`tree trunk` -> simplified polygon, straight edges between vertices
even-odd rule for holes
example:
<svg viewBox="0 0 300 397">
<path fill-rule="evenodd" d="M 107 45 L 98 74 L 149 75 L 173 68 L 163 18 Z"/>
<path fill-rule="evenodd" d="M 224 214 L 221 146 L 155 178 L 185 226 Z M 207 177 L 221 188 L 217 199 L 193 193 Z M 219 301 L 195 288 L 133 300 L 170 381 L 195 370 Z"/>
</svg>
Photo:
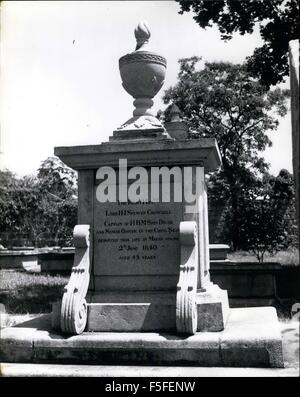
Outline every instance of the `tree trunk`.
<svg viewBox="0 0 300 397">
<path fill-rule="evenodd" d="M 232 250 L 235 251 L 239 248 L 239 239 L 238 218 L 239 216 L 238 205 L 239 190 L 238 186 L 238 179 L 234 170 L 237 165 L 230 166 L 226 160 L 227 159 L 223 159 L 223 168 L 229 184 L 231 207 L 231 223 L 230 227 L 231 231 L 231 240 Z"/>
</svg>

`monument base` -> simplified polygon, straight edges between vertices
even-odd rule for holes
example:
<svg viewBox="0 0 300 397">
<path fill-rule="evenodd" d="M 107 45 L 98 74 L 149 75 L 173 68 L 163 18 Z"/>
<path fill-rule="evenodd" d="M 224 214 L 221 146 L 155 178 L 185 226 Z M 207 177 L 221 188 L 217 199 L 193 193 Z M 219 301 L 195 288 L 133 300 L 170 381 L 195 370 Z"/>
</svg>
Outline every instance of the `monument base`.
<svg viewBox="0 0 300 397">
<path fill-rule="evenodd" d="M 97 293 L 87 297 L 88 305 L 87 325 L 84 331 L 91 332 L 147 332 L 170 331 L 176 333 L 176 298 L 175 293 L 148 293 L 148 294 L 136 292 L 135 294 L 127 294 L 115 293 L 112 297 L 112 293 Z M 198 292 L 196 300 L 197 304 L 197 312 L 198 322 L 197 331 L 201 332 L 205 331 L 210 332 L 222 331 L 225 327 L 229 312 L 228 296 L 226 290 L 221 290 L 217 285 L 211 284 L 206 292 Z M 61 302 L 57 302 L 53 305 L 52 322 L 52 328 L 60 331 Z"/>
<path fill-rule="evenodd" d="M 0 362 L 34 363 L 105 364 L 123 365 L 127 364 L 162 365 L 190 365 L 212 367 L 283 367 L 282 343 L 280 329 L 275 308 L 269 307 L 257 308 L 231 309 L 225 330 L 220 332 L 201 332 L 187 337 L 170 334 L 154 333 L 86 332 L 76 336 L 69 336 L 56 332 L 50 331 L 50 320 L 49 316 L 45 319 L 32 320 L 14 327 L 5 328 L 1 332 L 1 349 Z"/>
<path fill-rule="evenodd" d="M 137 291 L 135 294 L 127 294 L 115 293 L 112 297 L 110 293 L 98 293 L 92 296 L 88 305 L 87 331 L 114 332 L 136 332 L 171 331 L 175 331 L 176 327 L 175 325 L 176 321 L 175 317 L 176 313 L 175 304 L 175 294 L 167 293 L 154 293 L 142 294 Z"/>
<path fill-rule="evenodd" d="M 164 130 L 160 129 L 151 129 L 153 130 L 138 131 L 132 130 L 118 131 L 118 130 L 113 132 L 113 136 L 109 138 L 109 144 L 115 143 L 119 143 L 125 140 L 127 144 L 133 141 L 139 141 L 137 142 L 144 141 L 153 141 L 171 139 L 168 134 Z"/>
<path fill-rule="evenodd" d="M 155 117 L 147 115 L 143 115 L 137 116 L 131 118 L 118 129 L 113 132 L 113 136 L 109 138 L 110 143 L 115 141 L 130 140 L 138 139 L 140 141 L 141 139 L 147 141 L 148 139 L 152 140 L 163 139 L 172 139 L 167 132 L 159 120 Z"/>
<path fill-rule="evenodd" d="M 215 284 L 211 284 L 208 289 L 204 292 L 198 292 L 196 296 L 197 308 L 197 314 L 198 320 L 197 331 L 207 331 L 209 332 L 222 331 L 225 327 L 229 314 L 230 309 L 229 306 L 227 290 L 222 290 L 219 286 Z"/>
</svg>

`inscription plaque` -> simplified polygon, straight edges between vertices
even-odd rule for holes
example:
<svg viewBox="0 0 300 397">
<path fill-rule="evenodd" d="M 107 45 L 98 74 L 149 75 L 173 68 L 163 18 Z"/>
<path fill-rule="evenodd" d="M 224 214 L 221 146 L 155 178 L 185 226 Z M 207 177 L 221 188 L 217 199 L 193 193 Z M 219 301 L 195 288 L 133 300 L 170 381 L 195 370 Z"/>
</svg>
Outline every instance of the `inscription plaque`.
<svg viewBox="0 0 300 397">
<path fill-rule="evenodd" d="M 182 202 L 145 202 L 133 203 L 129 202 L 101 203 L 95 198 L 94 207 L 94 275 L 126 275 L 177 274 L 180 262 L 179 243 L 179 224 L 182 220 Z"/>
</svg>

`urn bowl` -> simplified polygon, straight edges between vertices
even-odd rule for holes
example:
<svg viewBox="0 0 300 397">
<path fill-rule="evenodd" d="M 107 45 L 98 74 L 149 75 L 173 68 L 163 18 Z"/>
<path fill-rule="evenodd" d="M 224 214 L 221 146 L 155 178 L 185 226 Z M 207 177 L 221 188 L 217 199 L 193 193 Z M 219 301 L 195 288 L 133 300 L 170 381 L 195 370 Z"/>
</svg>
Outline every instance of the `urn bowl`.
<svg viewBox="0 0 300 397">
<path fill-rule="evenodd" d="M 147 51 L 137 51 L 119 58 L 119 65 L 120 73 L 124 89 L 134 98 L 153 98 L 161 88 L 164 82 L 166 70 L 166 59 L 160 55 Z"/>
</svg>

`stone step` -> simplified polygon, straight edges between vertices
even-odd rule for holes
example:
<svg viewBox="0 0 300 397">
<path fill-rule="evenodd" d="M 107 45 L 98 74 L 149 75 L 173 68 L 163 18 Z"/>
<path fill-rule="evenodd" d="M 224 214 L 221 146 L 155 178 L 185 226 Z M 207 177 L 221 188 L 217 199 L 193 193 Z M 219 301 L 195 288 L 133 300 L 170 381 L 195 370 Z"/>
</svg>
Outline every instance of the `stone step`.
<svg viewBox="0 0 300 397">
<path fill-rule="evenodd" d="M 90 365 L 52 364 L 39 364 L 1 363 L 1 377 L 78 377 L 117 378 L 114 382 L 128 383 L 128 378 L 150 378 L 149 382 L 156 378 L 164 377 L 169 378 L 223 377 L 299 377 L 299 368 L 254 368 L 194 367 L 188 366 L 184 367 L 178 366 L 144 366 Z M 200 387 L 202 380 L 196 380 Z M 113 382 L 107 379 L 108 384 Z M 165 379 L 172 381 L 174 379 Z"/>
<path fill-rule="evenodd" d="M 35 324 L 29 322 L 15 327 L 3 329 L 1 333 L 1 346 L 0 361 L 11 363 L 60 363 L 69 364 L 160 365 L 183 365 L 215 367 L 283 367 L 282 344 L 280 329 L 275 308 L 270 307 L 231 309 L 228 321 L 225 330 L 220 332 L 199 332 L 192 336 L 184 336 L 154 333 L 104 332 L 86 332 L 77 336 L 70 336 L 50 331 L 49 322 L 42 319 L 35 319 Z"/>
</svg>

